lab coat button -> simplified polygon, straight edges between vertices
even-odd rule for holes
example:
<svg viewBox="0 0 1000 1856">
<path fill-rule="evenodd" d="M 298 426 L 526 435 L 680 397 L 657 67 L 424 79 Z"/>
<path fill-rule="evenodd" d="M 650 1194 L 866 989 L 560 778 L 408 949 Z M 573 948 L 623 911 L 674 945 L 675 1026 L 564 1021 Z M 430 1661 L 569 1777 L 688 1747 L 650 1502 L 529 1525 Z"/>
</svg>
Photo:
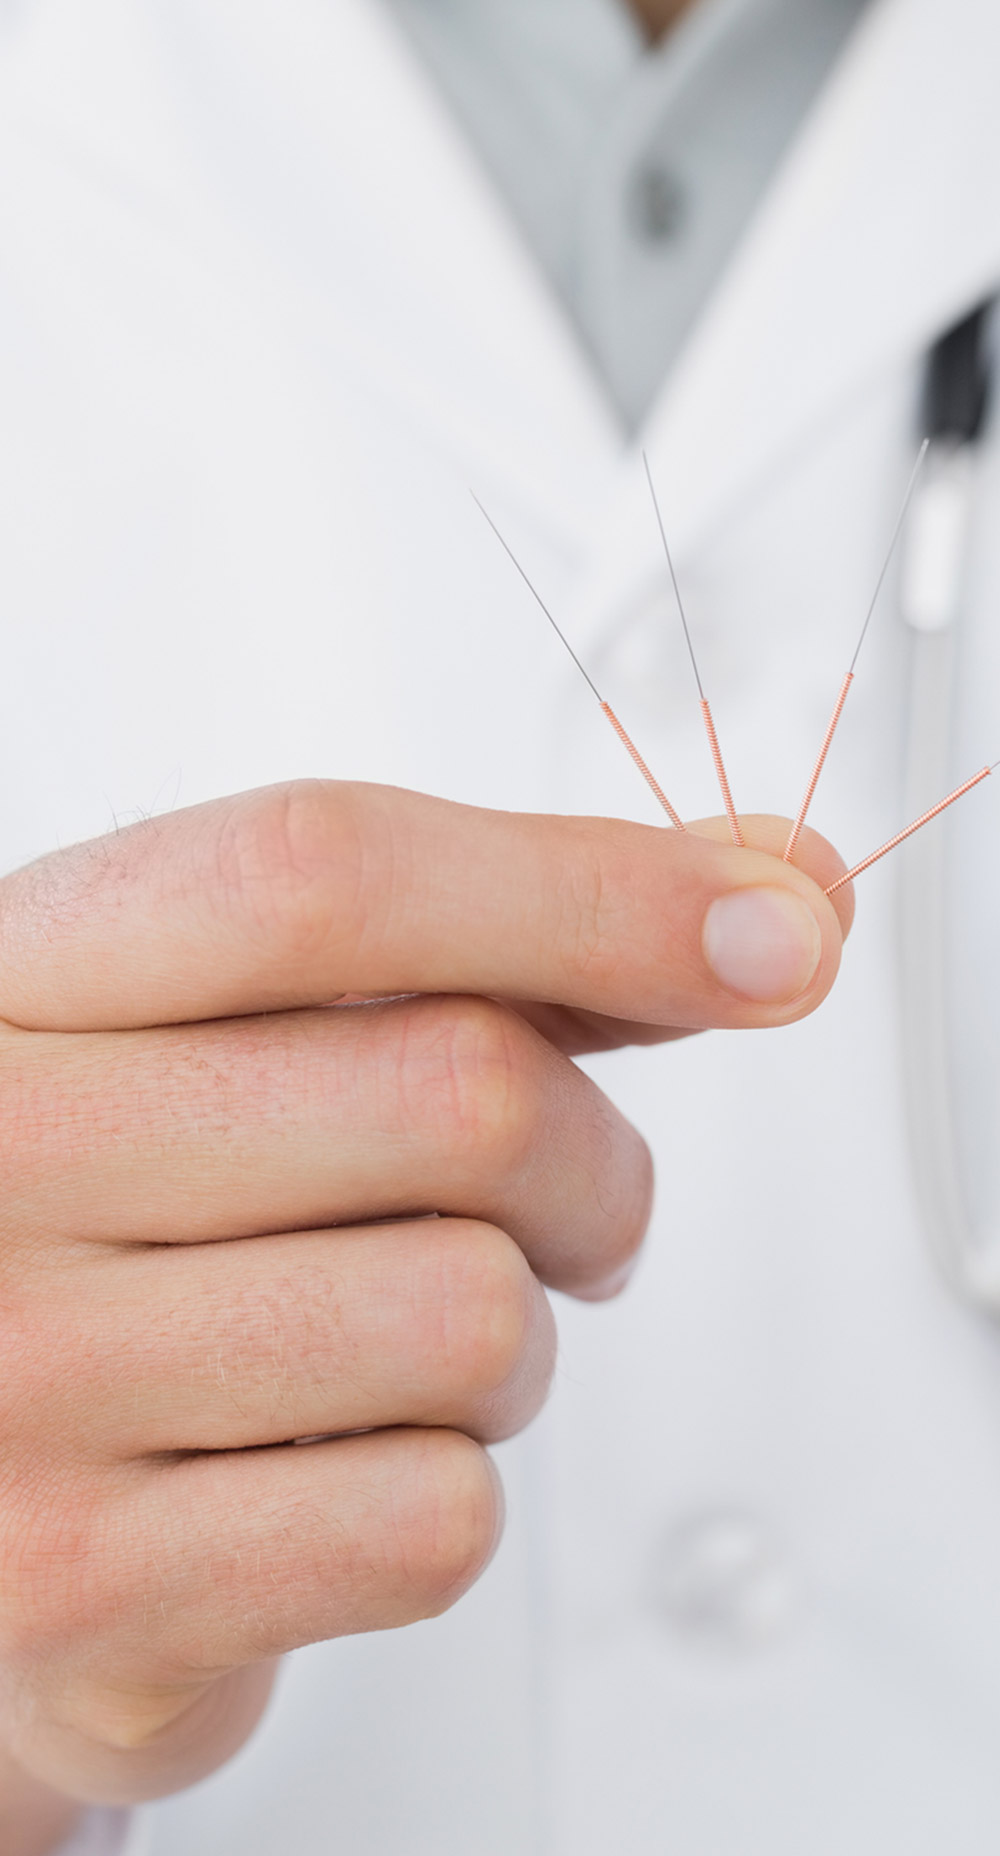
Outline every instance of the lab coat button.
<svg viewBox="0 0 1000 1856">
<path fill-rule="evenodd" d="M 751 1648 L 780 1636 L 794 1620 L 797 1605 L 795 1583 L 781 1547 L 763 1523 L 751 1514 L 735 1509 L 719 1509 L 685 1517 L 672 1525 L 661 1540 L 649 1583 L 650 1603 L 663 1622 L 690 1641 L 723 1648 Z"/>
</svg>

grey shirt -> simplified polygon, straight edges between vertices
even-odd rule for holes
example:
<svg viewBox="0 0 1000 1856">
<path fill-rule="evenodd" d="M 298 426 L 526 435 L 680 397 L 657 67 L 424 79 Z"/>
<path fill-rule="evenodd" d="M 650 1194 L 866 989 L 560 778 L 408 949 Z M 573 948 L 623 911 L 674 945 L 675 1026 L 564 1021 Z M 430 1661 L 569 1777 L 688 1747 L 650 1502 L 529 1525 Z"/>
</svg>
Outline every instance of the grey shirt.
<svg viewBox="0 0 1000 1856">
<path fill-rule="evenodd" d="M 628 429 L 638 426 L 866 0 L 700 0 L 657 47 L 650 49 L 624 0 L 385 0 L 429 66 L 559 296 Z"/>
</svg>

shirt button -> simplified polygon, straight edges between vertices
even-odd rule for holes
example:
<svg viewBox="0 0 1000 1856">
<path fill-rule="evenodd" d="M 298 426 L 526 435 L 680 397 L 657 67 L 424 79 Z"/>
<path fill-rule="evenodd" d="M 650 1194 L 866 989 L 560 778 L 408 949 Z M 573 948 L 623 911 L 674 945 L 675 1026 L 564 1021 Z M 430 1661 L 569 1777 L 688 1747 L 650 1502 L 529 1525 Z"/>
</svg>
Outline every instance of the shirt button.
<svg viewBox="0 0 1000 1856">
<path fill-rule="evenodd" d="M 682 228 L 685 216 L 685 196 L 677 178 L 658 162 L 648 162 L 636 170 L 632 177 L 629 190 L 629 216 L 640 237 L 651 243 L 667 243 L 675 239 Z"/>
<path fill-rule="evenodd" d="M 674 1524 L 662 1538 L 649 1583 L 649 1600 L 662 1621 L 689 1640 L 725 1648 L 749 1648 L 767 1643 L 783 1633 L 794 1620 L 797 1607 L 796 1585 L 781 1549 L 762 1522 L 747 1512 L 720 1509 L 686 1517 Z"/>
</svg>

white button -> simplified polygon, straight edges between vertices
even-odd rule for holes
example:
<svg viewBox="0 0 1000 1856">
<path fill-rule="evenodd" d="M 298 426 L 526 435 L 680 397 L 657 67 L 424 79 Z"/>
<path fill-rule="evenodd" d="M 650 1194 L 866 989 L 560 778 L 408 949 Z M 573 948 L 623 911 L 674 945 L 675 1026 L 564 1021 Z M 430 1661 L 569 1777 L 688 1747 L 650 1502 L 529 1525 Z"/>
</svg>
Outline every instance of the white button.
<svg viewBox="0 0 1000 1856">
<path fill-rule="evenodd" d="M 771 1641 L 791 1626 L 797 1611 L 797 1589 L 784 1553 L 763 1522 L 745 1511 L 719 1509 L 685 1517 L 672 1525 L 662 1539 L 651 1570 L 648 1595 L 653 1608 L 665 1623 L 691 1640 L 726 1648 L 748 1648 Z"/>
</svg>

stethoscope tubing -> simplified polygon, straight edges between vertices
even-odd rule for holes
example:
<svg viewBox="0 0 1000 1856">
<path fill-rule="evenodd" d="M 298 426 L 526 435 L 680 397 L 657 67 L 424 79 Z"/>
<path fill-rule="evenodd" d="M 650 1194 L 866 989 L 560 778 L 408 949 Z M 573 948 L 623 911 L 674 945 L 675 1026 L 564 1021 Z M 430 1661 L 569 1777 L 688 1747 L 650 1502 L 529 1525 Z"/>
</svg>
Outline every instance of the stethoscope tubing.
<svg viewBox="0 0 1000 1856">
<path fill-rule="evenodd" d="M 976 454 L 986 421 L 990 384 L 989 336 L 993 302 L 981 305 L 936 344 L 926 364 L 923 419 L 931 445 L 921 486 L 912 509 L 900 580 L 900 607 L 910 638 L 910 684 L 904 768 L 905 816 L 918 816 L 946 788 L 951 771 L 954 698 L 959 628 L 976 482 Z M 940 825 L 911 838 L 900 850 L 897 871 L 899 994 L 903 1080 L 913 1171 L 928 1243 L 954 1293 L 978 1311 L 1000 1319 L 1000 1247 L 976 1230 L 964 1189 L 951 1080 L 952 1043 L 948 995 L 948 829 Z"/>
</svg>

